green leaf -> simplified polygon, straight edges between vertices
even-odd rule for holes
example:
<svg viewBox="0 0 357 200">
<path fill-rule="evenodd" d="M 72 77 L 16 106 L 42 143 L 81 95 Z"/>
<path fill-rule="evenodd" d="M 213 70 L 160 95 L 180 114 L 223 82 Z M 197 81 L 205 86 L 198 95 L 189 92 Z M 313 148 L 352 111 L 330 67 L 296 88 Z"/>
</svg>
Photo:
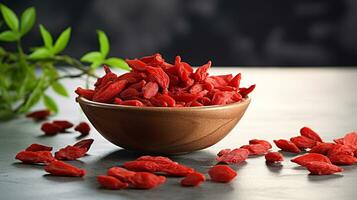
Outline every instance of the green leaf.
<svg viewBox="0 0 357 200">
<path fill-rule="evenodd" d="M 101 66 L 102 62 L 103 61 L 94 61 L 90 66 L 91 69 L 95 69 L 100 66 Z"/>
<path fill-rule="evenodd" d="M 39 48 L 37 49 L 31 54 L 29 56 L 30 59 L 41 59 L 48 58 L 52 56 L 51 52 L 46 48 Z"/>
<path fill-rule="evenodd" d="M 103 58 L 106 58 L 109 52 L 110 47 L 109 44 L 108 38 L 104 32 L 100 30 L 97 30 L 98 38 L 99 39 L 100 51 L 103 56 Z"/>
<path fill-rule="evenodd" d="M 103 57 L 101 53 L 99 52 L 89 52 L 87 53 L 83 56 L 82 57 L 80 60 L 83 62 L 87 62 L 92 63 L 96 61 L 101 61 L 99 62 L 103 61 Z"/>
<path fill-rule="evenodd" d="M 44 95 L 43 98 L 44 103 L 47 109 L 48 109 L 54 112 L 55 113 L 59 112 L 58 111 L 58 108 L 56 103 L 50 96 L 46 95 Z"/>
<path fill-rule="evenodd" d="M 46 47 L 49 49 L 51 49 L 53 45 L 53 40 L 51 35 L 46 29 L 43 25 L 40 24 L 39 28 L 40 30 L 41 35 L 45 46 Z"/>
<path fill-rule="evenodd" d="M 37 83 L 34 89 L 25 103 L 21 108 L 19 111 L 22 113 L 24 113 L 26 112 L 40 100 L 43 94 L 43 86 L 45 82 L 45 77 L 43 76 Z"/>
<path fill-rule="evenodd" d="M 51 85 L 53 90 L 58 94 L 62 96 L 69 97 L 69 95 L 66 89 L 60 82 L 56 81 L 57 82 L 52 83 L 52 85 Z"/>
<path fill-rule="evenodd" d="M 130 71 L 129 70 L 131 69 L 128 65 L 123 59 L 117 58 L 111 57 L 113 58 L 110 58 L 104 61 L 104 64 L 108 64 L 109 66 L 118 68 L 126 70 Z"/>
<path fill-rule="evenodd" d="M 3 4 L 0 4 L 0 6 L 1 12 L 6 23 L 10 29 L 16 32 L 18 32 L 19 26 L 19 22 L 17 17 L 15 13 L 9 8 Z"/>
<path fill-rule="evenodd" d="M 6 55 L 5 54 L 6 52 L 4 48 L 2 47 L 0 47 L 0 56 Z"/>
<path fill-rule="evenodd" d="M 27 33 L 33 26 L 35 22 L 36 14 L 35 8 L 33 7 L 29 7 L 31 8 L 27 8 L 23 13 L 21 17 L 20 29 L 21 35 L 23 35 Z"/>
<path fill-rule="evenodd" d="M 71 29 L 70 27 L 68 28 L 64 31 L 61 34 L 58 38 L 54 46 L 54 54 L 57 54 L 63 51 L 67 45 L 70 38 L 71 33 Z"/>
<path fill-rule="evenodd" d="M 5 31 L 1 33 L 0 34 L 0 41 L 11 42 L 18 40 L 19 36 L 18 38 L 19 35 L 15 32 L 8 30 L 6 31 Z"/>
</svg>

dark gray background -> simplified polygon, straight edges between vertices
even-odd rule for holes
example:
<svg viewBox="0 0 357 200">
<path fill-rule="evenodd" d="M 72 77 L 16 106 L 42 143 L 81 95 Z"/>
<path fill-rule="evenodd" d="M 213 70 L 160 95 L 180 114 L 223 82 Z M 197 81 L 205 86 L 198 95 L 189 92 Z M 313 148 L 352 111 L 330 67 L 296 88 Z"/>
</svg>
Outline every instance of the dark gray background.
<svg viewBox="0 0 357 200">
<path fill-rule="evenodd" d="M 97 49 L 95 29 L 102 29 L 109 35 L 112 46 L 111 55 L 123 57 L 138 57 L 159 52 L 171 61 L 177 54 L 182 55 L 184 59 L 195 65 L 200 65 L 209 59 L 213 60 L 214 65 L 226 66 L 243 65 L 277 65 L 281 66 L 298 65 L 310 66 L 315 65 L 357 65 L 357 0 L 275 0 L 271 1 L 261 0 L 164 0 L 150 0 L 146 1 L 138 0 L 64 0 L 59 1 L 49 0 L 5 0 L 4 3 L 19 12 L 32 5 L 37 8 L 38 18 L 37 22 L 45 25 L 55 35 L 68 26 L 73 27 L 73 35 L 71 43 L 65 52 L 79 57 L 88 51 Z M 26 45 L 37 45 L 41 44 L 38 30 L 32 32 L 24 41 Z"/>
</svg>

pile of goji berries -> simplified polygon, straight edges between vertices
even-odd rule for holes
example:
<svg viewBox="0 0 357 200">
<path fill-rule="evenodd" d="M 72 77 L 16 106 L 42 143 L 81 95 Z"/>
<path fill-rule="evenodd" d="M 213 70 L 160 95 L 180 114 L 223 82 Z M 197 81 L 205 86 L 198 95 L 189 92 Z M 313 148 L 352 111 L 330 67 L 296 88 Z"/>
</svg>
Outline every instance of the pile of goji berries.
<svg viewBox="0 0 357 200">
<path fill-rule="evenodd" d="M 46 135 L 54 135 L 60 133 L 67 133 L 69 128 L 73 128 L 74 124 L 66 120 L 54 120 L 51 122 L 45 122 L 41 125 L 41 129 L 44 133 Z M 39 110 L 27 114 L 26 116 L 27 118 L 31 118 L 36 121 L 40 121 L 47 120 L 47 119 L 51 114 L 52 113 L 48 110 Z M 79 124 L 74 127 L 74 130 L 80 132 L 81 136 L 85 136 L 89 134 L 90 132 L 90 126 L 85 122 L 80 122 Z"/>
<path fill-rule="evenodd" d="M 114 166 L 107 170 L 107 174 L 97 176 L 97 181 L 103 188 L 115 190 L 126 188 L 147 189 L 151 189 L 161 185 L 166 182 L 167 177 L 184 177 L 180 180 L 180 184 L 185 187 L 189 187 L 198 186 L 206 181 L 206 176 L 192 168 L 178 163 L 166 157 L 158 156 L 141 156 L 135 160 L 126 162 L 119 166 Z M 300 131 L 300 136 L 293 137 L 288 140 L 282 139 L 273 141 L 282 151 L 298 154 L 302 152 L 305 153 L 290 160 L 304 167 L 313 175 L 327 175 L 344 171 L 339 165 L 351 165 L 357 162 L 357 132 L 352 132 L 347 134 L 342 138 L 335 139 L 333 143 L 324 142 L 316 132 L 307 127 L 303 127 Z M 78 168 L 62 161 L 63 160 L 75 160 L 84 156 L 92 145 L 93 139 L 87 139 L 65 147 L 58 150 L 53 156 L 51 152 L 53 148 L 39 144 L 33 144 L 16 155 L 16 158 L 26 164 L 45 164 L 44 170 L 49 173 L 56 176 L 66 176 L 81 177 L 85 176 L 86 170 Z M 271 163 L 280 162 L 284 160 L 283 155 L 279 152 L 270 152 L 272 146 L 267 140 L 251 139 L 248 144 L 235 149 L 224 149 L 218 152 L 216 160 L 218 163 L 207 171 L 211 181 L 225 183 L 232 181 L 237 175 L 236 171 L 232 169 L 229 165 L 242 163 L 251 156 L 265 156 L 266 162 Z"/>
<path fill-rule="evenodd" d="M 318 134 L 310 128 L 304 126 L 300 131 L 300 136 L 293 137 L 288 140 L 283 139 L 273 140 L 277 147 L 283 151 L 297 154 L 302 153 L 305 154 L 291 159 L 291 161 L 304 167 L 314 175 L 328 175 L 343 171 L 343 168 L 339 167 L 341 165 L 351 165 L 357 162 L 357 132 L 353 132 L 346 134 L 343 138 L 339 138 L 334 140 L 335 143 L 324 142 Z M 217 161 L 222 163 L 231 164 L 238 164 L 246 160 L 250 156 L 258 156 L 265 155 L 266 162 L 280 162 L 284 160 L 284 158 L 282 154 L 278 152 L 268 152 L 273 147 L 268 141 L 262 140 L 254 139 L 249 141 L 249 145 L 243 145 L 242 147 L 231 150 L 229 149 L 223 149 L 218 154 Z"/>
<path fill-rule="evenodd" d="M 206 180 L 205 175 L 194 170 L 194 169 L 178 163 L 166 157 L 158 156 L 141 156 L 135 160 L 126 162 L 120 167 L 116 166 L 112 167 L 108 170 L 106 175 L 101 175 L 97 176 L 97 180 L 102 187 L 106 189 L 111 189 L 115 190 L 129 187 L 139 189 L 152 189 L 166 182 L 166 177 L 184 177 L 180 183 L 183 186 L 188 187 L 197 186 Z M 58 150 L 53 156 L 51 152 L 53 148 L 51 147 L 40 144 L 33 144 L 18 153 L 15 158 L 21 161 L 25 164 L 45 164 L 44 170 L 52 175 L 57 176 L 84 177 L 87 172 L 83 169 L 78 168 L 63 161 L 64 160 L 75 160 L 84 156 L 92 145 L 94 139 L 87 139 L 76 143 L 76 144 L 67 146 Z M 233 169 L 226 165 L 217 165 L 210 168 L 208 173 L 212 181 L 226 183 L 230 182 L 237 174 Z"/>
<path fill-rule="evenodd" d="M 126 61 L 132 70 L 129 72 L 119 76 L 114 73 L 106 66 L 104 66 L 106 74 L 97 80 L 94 90 L 89 89 L 85 89 L 78 87 L 75 92 L 80 96 L 93 101 L 105 103 L 110 103 L 122 105 L 139 106 L 170 107 L 187 107 L 217 105 L 223 105 L 241 101 L 246 98 L 248 94 L 254 90 L 255 84 L 247 88 L 240 87 L 241 73 L 234 76 L 232 74 L 215 76 L 209 76 L 208 69 L 212 66 L 210 61 L 194 70 L 187 62 L 183 62 L 179 56 L 176 57 L 174 64 L 167 63 L 159 53 L 154 55 L 132 60 L 127 59 Z"/>
<path fill-rule="evenodd" d="M 140 189 L 151 189 L 165 183 L 167 177 L 183 177 L 180 182 L 181 185 L 185 187 L 190 187 L 199 186 L 202 182 L 206 181 L 205 175 L 196 171 L 192 168 L 186 166 L 173 161 L 167 157 L 157 156 L 142 156 L 133 161 L 125 162 L 122 167 L 115 166 L 109 169 L 106 175 L 101 175 L 97 176 L 97 180 L 103 188 L 110 189 L 120 189 L 130 187 Z M 233 169 L 226 165 L 216 165 L 209 169 L 208 173 L 212 181 L 216 182 L 227 183 L 234 179 L 238 175 Z"/>
<path fill-rule="evenodd" d="M 84 169 L 80 169 L 61 160 L 75 160 L 82 157 L 86 155 L 92 144 L 94 140 L 92 139 L 86 139 L 76 143 L 73 145 L 69 145 L 64 148 L 59 149 L 53 156 L 51 152 L 53 147 L 46 146 L 41 144 L 33 144 L 28 147 L 25 150 L 18 152 L 15 158 L 21 161 L 26 164 L 45 164 L 44 170 L 49 173 L 56 176 L 64 176 L 83 177 L 86 172 Z"/>
</svg>

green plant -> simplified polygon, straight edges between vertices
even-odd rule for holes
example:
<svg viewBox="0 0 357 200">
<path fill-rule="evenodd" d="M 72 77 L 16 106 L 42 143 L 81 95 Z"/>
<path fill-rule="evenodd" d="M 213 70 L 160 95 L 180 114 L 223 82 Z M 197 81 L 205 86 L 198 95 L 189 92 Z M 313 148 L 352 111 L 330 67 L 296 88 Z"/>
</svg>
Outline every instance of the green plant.
<svg viewBox="0 0 357 200">
<path fill-rule="evenodd" d="M 107 58 L 110 48 L 109 41 L 106 35 L 103 31 L 99 30 L 97 32 L 99 40 L 100 50 L 87 53 L 79 60 L 68 55 L 62 54 L 70 39 L 71 32 L 71 28 L 65 29 L 55 41 L 51 34 L 43 25 L 39 25 L 39 29 L 43 42 L 43 46 L 31 48 L 29 52 L 26 52 L 22 45 L 21 40 L 34 26 L 36 17 L 36 12 L 34 7 L 27 8 L 22 14 L 20 20 L 13 11 L 1 3 L 0 8 L 4 23 L 0 21 L 0 29 L 3 24 L 7 25 L 8 29 L 0 33 L 0 42 L 11 42 L 16 44 L 16 52 L 11 52 L 0 46 L 0 119 L 8 119 L 26 113 L 36 104 L 41 100 L 48 109 L 56 113 L 59 109 L 54 99 L 46 93 L 47 89 L 52 88 L 52 90 L 61 96 L 68 97 L 69 95 L 65 87 L 61 84 L 61 80 L 67 78 L 75 78 L 84 77 L 96 77 L 95 73 L 95 69 L 103 64 L 105 64 L 122 69 L 128 70 L 130 69 L 124 60 L 115 57 Z M 77 70 L 74 75 L 72 70 L 65 70 L 65 68 L 56 68 L 55 65 L 63 65 Z M 83 65 L 89 62 L 90 66 Z"/>
</svg>

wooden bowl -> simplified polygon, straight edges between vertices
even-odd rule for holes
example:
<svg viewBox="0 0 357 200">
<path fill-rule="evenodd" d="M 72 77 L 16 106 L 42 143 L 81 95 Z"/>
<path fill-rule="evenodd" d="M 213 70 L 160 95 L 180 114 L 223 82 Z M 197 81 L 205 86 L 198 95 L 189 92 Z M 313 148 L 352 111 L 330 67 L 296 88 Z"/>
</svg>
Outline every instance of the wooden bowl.
<svg viewBox="0 0 357 200">
<path fill-rule="evenodd" d="M 114 144 L 125 149 L 142 153 L 161 154 L 178 154 L 191 152 L 206 148 L 216 143 L 226 136 L 234 127 L 242 117 L 250 103 L 249 98 L 237 103 L 220 106 L 186 107 L 178 108 L 156 107 L 142 107 L 126 106 L 94 102 L 78 96 L 77 100 L 89 120 L 102 136 Z"/>
</svg>

